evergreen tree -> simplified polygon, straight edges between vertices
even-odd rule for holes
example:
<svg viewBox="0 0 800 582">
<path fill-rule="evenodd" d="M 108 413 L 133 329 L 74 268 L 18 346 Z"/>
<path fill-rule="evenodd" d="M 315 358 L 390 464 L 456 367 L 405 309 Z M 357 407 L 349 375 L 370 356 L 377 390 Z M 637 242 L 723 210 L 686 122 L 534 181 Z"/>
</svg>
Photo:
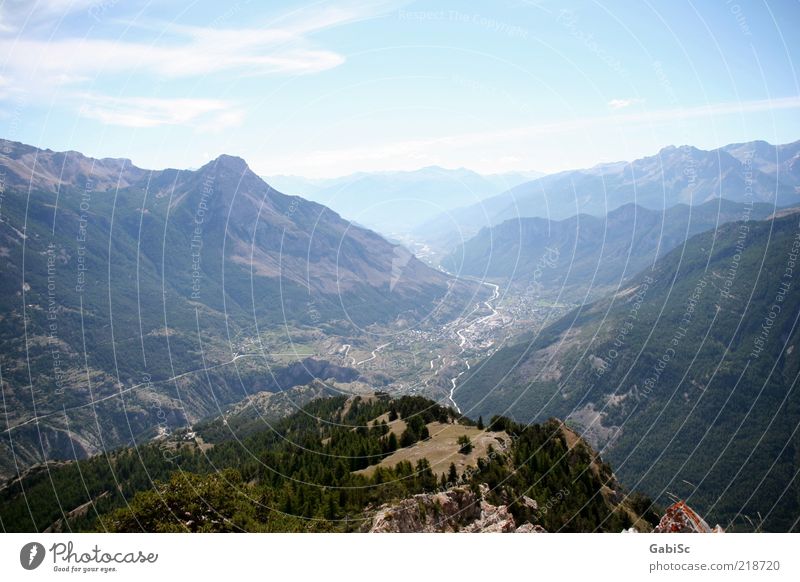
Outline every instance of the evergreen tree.
<svg viewBox="0 0 800 582">
<path fill-rule="evenodd" d="M 400 439 L 400 446 L 403 448 L 413 445 L 418 439 L 416 434 L 412 430 L 409 426 L 403 432 Z"/>
<path fill-rule="evenodd" d="M 456 483 L 457 479 L 458 479 L 457 470 L 455 464 L 451 462 L 451 463 L 449 467 L 447 478 L 447 482 L 448 481 L 453 484 Z"/>
<path fill-rule="evenodd" d="M 457 444 L 460 446 L 459 451 L 462 454 L 466 455 L 472 452 L 473 448 L 470 438 L 466 435 L 463 435 L 457 438 Z"/>
<path fill-rule="evenodd" d="M 389 452 L 393 452 L 397 450 L 398 446 L 398 442 L 396 434 L 394 432 L 390 432 L 388 437 L 387 444 L 387 448 Z"/>
</svg>

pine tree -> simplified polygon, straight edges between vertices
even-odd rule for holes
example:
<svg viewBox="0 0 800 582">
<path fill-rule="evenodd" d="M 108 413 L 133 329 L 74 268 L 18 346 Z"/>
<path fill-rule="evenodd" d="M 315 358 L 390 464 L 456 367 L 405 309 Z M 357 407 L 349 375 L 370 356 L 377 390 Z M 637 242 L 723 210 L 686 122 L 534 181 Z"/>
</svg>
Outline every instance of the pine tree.
<svg viewBox="0 0 800 582">
<path fill-rule="evenodd" d="M 466 455 L 472 452 L 473 448 L 470 438 L 466 435 L 463 435 L 457 438 L 457 444 L 460 446 L 459 451 L 462 454 Z"/>
<path fill-rule="evenodd" d="M 404 448 L 410 446 L 415 443 L 418 439 L 416 434 L 412 431 L 410 427 L 405 429 L 401 435 L 400 442 L 400 446 Z"/>
<path fill-rule="evenodd" d="M 449 482 L 453 484 L 457 481 L 458 478 L 457 471 L 455 464 L 451 462 L 448 473 L 447 480 Z"/>
<path fill-rule="evenodd" d="M 398 446 L 398 440 L 396 435 L 394 432 L 390 432 L 388 438 L 387 444 L 387 448 L 389 452 L 393 452 L 397 450 Z"/>
</svg>

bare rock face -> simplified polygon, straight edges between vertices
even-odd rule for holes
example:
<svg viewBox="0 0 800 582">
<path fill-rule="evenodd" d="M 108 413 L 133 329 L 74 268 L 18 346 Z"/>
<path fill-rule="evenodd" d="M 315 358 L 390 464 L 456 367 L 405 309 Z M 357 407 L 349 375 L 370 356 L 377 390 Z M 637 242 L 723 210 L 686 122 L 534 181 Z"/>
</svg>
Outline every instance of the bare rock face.
<svg viewBox="0 0 800 582">
<path fill-rule="evenodd" d="M 506 505 L 495 506 L 484 500 L 490 491 L 486 484 L 481 484 L 479 489 L 481 497 L 480 506 L 480 514 L 478 518 L 464 528 L 464 531 L 474 533 L 507 533 L 516 531 L 516 524 Z"/>
<path fill-rule="evenodd" d="M 383 505 L 375 514 L 371 523 L 366 530 L 371 533 L 433 533 L 456 532 L 483 533 L 536 533 L 546 531 L 540 526 L 526 523 L 518 527 L 506 505 L 493 505 L 486 500 L 489 490 L 487 485 L 481 484 L 478 495 L 467 486 L 458 486 L 437 493 L 419 494 L 396 503 Z"/>
<path fill-rule="evenodd" d="M 712 529 L 706 521 L 693 510 L 684 501 L 678 501 L 667 508 L 665 513 L 654 530 L 654 533 L 723 533 L 724 529 L 718 524 Z"/>
<path fill-rule="evenodd" d="M 524 523 L 515 530 L 515 533 L 548 533 L 542 526 L 537 524 L 535 525 L 528 523 Z"/>
</svg>

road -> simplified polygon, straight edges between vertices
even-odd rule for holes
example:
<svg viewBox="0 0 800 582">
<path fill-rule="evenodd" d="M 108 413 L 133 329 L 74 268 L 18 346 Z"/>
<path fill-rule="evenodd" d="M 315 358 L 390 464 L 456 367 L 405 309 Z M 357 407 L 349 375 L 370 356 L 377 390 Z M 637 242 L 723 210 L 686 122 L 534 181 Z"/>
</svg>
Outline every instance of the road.
<svg viewBox="0 0 800 582">
<path fill-rule="evenodd" d="M 391 345 L 391 341 L 387 343 L 379 346 L 371 352 L 372 356 L 364 360 L 358 362 L 353 365 L 357 366 L 363 364 L 372 360 L 376 358 L 379 351 L 388 346 Z"/>
</svg>

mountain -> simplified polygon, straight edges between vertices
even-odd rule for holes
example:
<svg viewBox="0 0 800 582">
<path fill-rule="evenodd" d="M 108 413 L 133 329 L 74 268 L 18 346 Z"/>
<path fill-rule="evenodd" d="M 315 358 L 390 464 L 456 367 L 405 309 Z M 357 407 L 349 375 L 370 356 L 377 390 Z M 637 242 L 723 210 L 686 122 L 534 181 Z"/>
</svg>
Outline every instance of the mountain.
<svg viewBox="0 0 800 582">
<path fill-rule="evenodd" d="M 751 142 L 726 145 L 721 149 L 744 164 L 751 165 L 760 172 L 778 177 L 779 182 L 783 185 L 798 187 L 800 183 L 800 142 L 774 146 L 765 141 L 760 140 Z"/>
<path fill-rule="evenodd" d="M 76 152 L 60 153 L 7 142 L 0 233 L 0 340 L 3 346 L 0 368 L 6 418 L 0 434 L 0 475 L 10 475 L 30 464 L 50 458 L 75 458 L 152 436 L 156 432 L 220 412 L 220 406 L 261 390 L 290 388 L 274 378 L 295 379 L 284 358 L 271 353 L 297 350 L 290 329 L 309 334 L 357 333 L 368 325 L 394 325 L 438 317 L 471 301 L 474 289 L 424 265 L 402 247 L 390 243 L 372 231 L 357 227 L 322 205 L 276 191 L 256 176 L 242 159 L 224 155 L 195 171 L 141 169 L 122 159 L 93 159 Z M 317 368 L 322 379 L 351 375 L 321 362 Z"/>
<path fill-rule="evenodd" d="M 760 141 L 742 144 L 733 144 L 709 151 L 687 146 L 664 148 L 655 155 L 628 162 L 604 164 L 588 169 L 567 171 L 549 175 L 521 184 L 495 196 L 466 207 L 453 210 L 421 225 L 415 232 L 421 239 L 452 249 L 485 227 L 495 226 L 506 220 L 524 217 L 536 217 L 559 221 L 577 214 L 603 215 L 630 202 L 651 210 L 662 210 L 678 204 L 696 205 L 721 198 L 740 203 L 763 202 L 779 207 L 800 203 L 800 141 L 776 146 Z"/>
<path fill-rule="evenodd" d="M 797 291 L 797 262 L 800 251 L 800 216 L 797 212 L 764 221 L 734 222 L 695 236 L 645 269 L 618 292 L 581 307 L 542 331 L 504 348 L 474 367 L 454 395 L 460 409 L 471 415 L 506 414 L 519 421 L 539 421 L 554 415 L 565 419 L 609 458 L 621 479 L 663 502 L 669 493 L 683 498 L 716 522 L 741 525 L 745 516 L 764 529 L 775 531 L 797 530 L 800 516 L 800 485 L 795 478 L 800 465 L 800 399 L 798 392 L 800 333 L 800 295 Z"/>
<path fill-rule="evenodd" d="M 375 229 L 382 233 L 394 235 L 407 232 L 423 222 L 451 209 L 467 205 L 497 194 L 541 175 L 536 172 L 512 172 L 500 174 L 481 175 L 463 168 L 449 170 L 435 165 L 411 171 L 363 172 L 332 179 L 308 179 L 296 176 L 271 176 L 266 178 L 271 184 L 284 191 L 300 195 L 328 206 L 347 218 Z"/>
<path fill-rule="evenodd" d="M 529 292 L 561 297 L 579 301 L 589 292 L 608 291 L 651 265 L 658 257 L 683 244 L 686 239 L 694 235 L 746 217 L 752 220 L 765 219 L 774 212 L 773 206 L 763 203 L 748 205 L 720 199 L 693 206 L 678 204 L 663 211 L 647 209 L 633 204 L 625 204 L 601 218 L 584 214 L 558 221 L 539 218 L 521 218 L 508 220 L 490 228 L 485 228 L 442 260 L 441 264 L 451 272 L 476 277 L 503 278 L 516 285 L 527 287 Z"/>
<path fill-rule="evenodd" d="M 197 532 L 250 531 L 273 532 L 316 531 L 616 531 L 633 526 L 648 532 L 657 520 L 650 500 L 637 493 L 628 494 L 617 481 L 609 465 L 572 431 L 556 420 L 525 427 L 498 416 L 487 429 L 425 398 L 406 396 L 395 400 L 382 393 L 359 397 L 338 396 L 315 400 L 282 421 L 266 422 L 246 436 L 226 430 L 220 420 L 132 449 L 120 449 L 88 459 L 39 467 L 0 488 L 0 516 L 4 531 L 100 531 Z M 451 434 L 468 435 L 469 449 Z"/>
</svg>

